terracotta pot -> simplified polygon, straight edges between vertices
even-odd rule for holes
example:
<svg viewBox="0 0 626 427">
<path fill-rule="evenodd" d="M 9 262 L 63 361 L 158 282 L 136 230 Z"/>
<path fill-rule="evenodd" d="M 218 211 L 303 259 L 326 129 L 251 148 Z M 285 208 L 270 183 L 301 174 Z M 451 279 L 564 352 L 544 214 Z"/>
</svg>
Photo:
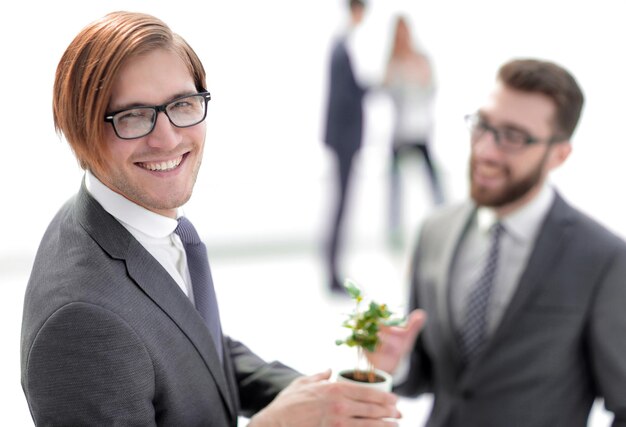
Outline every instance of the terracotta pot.
<svg viewBox="0 0 626 427">
<path fill-rule="evenodd" d="M 391 392 L 392 388 L 392 377 L 387 373 L 383 371 L 377 369 L 374 371 L 377 381 L 375 382 L 369 382 L 356 380 L 353 378 L 355 369 L 341 370 L 337 375 L 336 381 L 341 382 L 349 382 L 361 385 L 361 386 L 373 388 L 384 391 Z"/>
</svg>

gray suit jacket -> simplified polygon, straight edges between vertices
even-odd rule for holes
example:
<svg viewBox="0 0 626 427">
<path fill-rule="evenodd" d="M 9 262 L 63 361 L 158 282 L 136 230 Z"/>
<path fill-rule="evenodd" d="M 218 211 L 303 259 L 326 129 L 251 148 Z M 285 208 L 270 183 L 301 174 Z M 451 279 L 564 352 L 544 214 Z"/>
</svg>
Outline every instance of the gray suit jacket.
<svg viewBox="0 0 626 427">
<path fill-rule="evenodd" d="M 278 363 L 265 363 L 242 344 L 224 337 L 224 366 L 220 362 L 209 332 L 198 313 L 173 279 L 130 233 L 89 195 L 83 186 L 78 195 L 62 208 L 51 223 L 42 240 L 26 291 L 22 327 L 21 358 L 22 386 L 36 425 L 236 426 L 238 414 L 250 415 L 268 404 L 276 394 L 298 376 L 296 372 Z"/>
<path fill-rule="evenodd" d="M 460 239 L 476 207 L 469 204 L 448 208 L 427 220 L 422 229 L 413 262 L 411 308 L 421 307 L 427 311 L 429 318 L 411 356 L 410 371 L 407 381 L 396 389 L 399 393 L 414 395 L 423 392 L 433 392 L 434 406 L 427 425 L 433 427 L 453 426 L 474 427 L 584 427 L 595 396 L 604 397 L 606 407 L 615 414 L 614 426 L 626 426 L 626 243 L 574 208 L 557 195 L 540 231 L 537 242 L 508 309 L 479 359 L 465 368 L 461 365 L 459 349 L 450 314 L 448 292 L 450 268 Z"/>
</svg>

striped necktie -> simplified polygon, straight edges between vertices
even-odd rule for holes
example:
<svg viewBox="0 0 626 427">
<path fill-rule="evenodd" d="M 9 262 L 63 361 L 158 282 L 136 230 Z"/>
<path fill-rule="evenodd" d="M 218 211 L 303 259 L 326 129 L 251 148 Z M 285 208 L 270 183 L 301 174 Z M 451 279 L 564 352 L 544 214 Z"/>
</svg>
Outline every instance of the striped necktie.
<svg viewBox="0 0 626 427">
<path fill-rule="evenodd" d="M 488 255 L 481 275 L 478 280 L 471 289 L 466 301 L 465 311 L 462 324 L 459 335 L 462 357 L 465 363 L 471 362 L 482 349 L 486 340 L 487 330 L 487 313 L 492 293 L 493 285 L 498 265 L 500 238 L 505 228 L 498 222 L 493 225 L 490 229 L 490 246 Z"/>
<path fill-rule="evenodd" d="M 205 245 L 202 243 L 196 230 L 190 221 L 184 217 L 178 219 L 178 225 L 174 231 L 180 238 L 186 251 L 187 262 L 192 284 L 193 293 L 196 309 L 200 314 L 208 328 L 213 339 L 218 356 L 222 361 L 223 355 L 222 334 L 218 306 L 209 266 L 207 253 Z"/>
</svg>

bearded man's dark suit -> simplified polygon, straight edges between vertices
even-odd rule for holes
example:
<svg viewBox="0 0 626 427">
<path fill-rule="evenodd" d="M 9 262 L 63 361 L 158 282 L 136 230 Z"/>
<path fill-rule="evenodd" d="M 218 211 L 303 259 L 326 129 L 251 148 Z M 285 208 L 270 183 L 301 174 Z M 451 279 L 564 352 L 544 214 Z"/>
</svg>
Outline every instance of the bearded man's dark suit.
<svg viewBox="0 0 626 427">
<path fill-rule="evenodd" d="M 296 372 L 278 363 L 266 363 L 237 341 L 224 337 L 224 362 L 222 366 L 209 332 L 202 318 L 171 276 L 123 226 L 103 209 L 88 193 L 83 185 L 79 193 L 60 210 L 45 233 L 35 260 L 25 298 L 21 348 L 22 385 L 36 425 L 120 425 L 207 426 L 232 427 L 236 425 L 238 414 L 250 415 L 264 407 L 287 385 L 298 376 Z"/>
<path fill-rule="evenodd" d="M 606 407 L 615 414 L 614 426 L 626 426 L 626 243 L 568 204 L 557 194 L 541 228 L 536 242 L 508 309 L 477 360 L 467 366 L 462 366 L 457 336 L 451 317 L 449 302 L 450 271 L 460 241 L 476 209 L 471 203 L 448 208 L 427 220 L 422 229 L 413 261 L 411 308 L 424 308 L 428 314 L 428 320 L 412 353 L 407 381 L 396 390 L 409 396 L 428 391 L 434 394 L 434 405 L 427 427 L 585 427 L 592 403 L 597 396 L 604 398 Z"/>
</svg>

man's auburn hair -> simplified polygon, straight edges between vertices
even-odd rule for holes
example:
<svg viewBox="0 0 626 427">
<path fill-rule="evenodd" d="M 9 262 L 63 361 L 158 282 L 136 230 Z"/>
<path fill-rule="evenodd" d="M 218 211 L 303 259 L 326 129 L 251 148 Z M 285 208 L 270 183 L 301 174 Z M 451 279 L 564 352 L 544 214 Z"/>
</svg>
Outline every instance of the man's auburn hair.
<svg viewBox="0 0 626 427">
<path fill-rule="evenodd" d="M 111 13 L 85 27 L 73 40 L 64 53 L 57 67 L 53 92 L 53 117 L 56 131 L 65 137 L 83 169 L 101 168 L 105 165 L 108 154 L 105 143 L 105 126 L 104 117 L 109 104 L 113 85 L 125 60 L 159 49 L 167 49 L 177 53 L 187 66 L 198 91 L 206 90 L 206 74 L 201 62 L 191 47 L 162 21 L 150 15 L 120 11 Z"/>
</svg>

